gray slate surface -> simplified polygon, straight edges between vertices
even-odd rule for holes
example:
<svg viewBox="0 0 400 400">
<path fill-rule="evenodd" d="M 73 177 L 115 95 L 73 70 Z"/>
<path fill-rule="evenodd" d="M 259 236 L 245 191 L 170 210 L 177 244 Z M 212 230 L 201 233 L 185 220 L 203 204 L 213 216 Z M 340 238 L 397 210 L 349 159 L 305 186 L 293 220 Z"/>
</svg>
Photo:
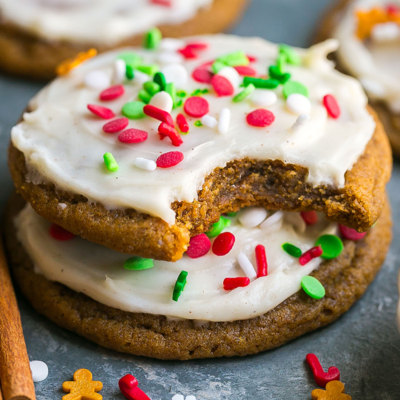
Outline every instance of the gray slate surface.
<svg viewBox="0 0 400 400">
<path fill-rule="evenodd" d="M 395 229 L 395 239 L 383 269 L 364 297 L 345 315 L 333 325 L 301 338 L 279 349 L 252 357 L 184 362 L 164 362 L 122 355 L 101 348 L 56 326 L 40 316 L 19 295 L 24 331 L 31 360 L 42 360 L 48 364 L 50 373 L 46 381 L 36 384 L 38 400 L 60 400 L 63 394 L 61 387 L 63 381 L 72 379 L 73 372 L 81 367 L 92 370 L 95 379 L 104 382 L 103 399 L 123 399 L 117 385 L 119 378 L 128 373 L 135 375 L 143 388 L 153 400 L 170 400 L 174 394 L 194 395 L 200 400 L 311 399 L 310 393 L 316 386 L 304 361 L 306 353 L 313 352 L 318 355 L 325 368 L 334 365 L 340 368 L 347 392 L 356 400 L 392 400 L 400 398 L 400 338 L 396 326 L 396 304 L 398 298 L 396 284 L 400 251 L 397 241 L 400 233 L 400 224 Z M 330 1 L 326 0 L 253 0 L 252 5 L 234 32 L 246 36 L 260 36 L 273 41 L 306 47 L 311 39 L 315 24 Z M 37 83 L 8 78 L 0 76 L 0 146 L 1 156 L 0 207 L 4 206 L 12 187 L 6 164 L 6 151 L 10 129 L 19 117 L 27 102 L 42 85 Z M 395 165 L 393 179 L 389 186 L 395 221 L 400 220 L 400 167 Z"/>
</svg>

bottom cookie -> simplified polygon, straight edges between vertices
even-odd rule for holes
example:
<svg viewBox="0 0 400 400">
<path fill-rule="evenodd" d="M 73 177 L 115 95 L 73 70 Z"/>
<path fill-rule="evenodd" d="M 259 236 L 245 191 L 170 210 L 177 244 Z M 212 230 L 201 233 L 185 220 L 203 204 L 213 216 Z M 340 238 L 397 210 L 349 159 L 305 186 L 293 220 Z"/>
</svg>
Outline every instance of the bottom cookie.
<svg viewBox="0 0 400 400">
<path fill-rule="evenodd" d="M 103 305 L 58 283 L 52 282 L 35 273 L 33 264 L 23 247 L 17 239 L 13 219 L 25 205 L 20 197 L 11 199 L 6 220 L 6 242 L 10 263 L 16 280 L 22 291 L 37 311 L 61 326 L 107 348 L 126 353 L 163 359 L 177 359 L 181 360 L 253 354 L 277 347 L 301 335 L 326 325 L 339 317 L 362 295 L 379 270 L 383 262 L 391 241 L 391 220 L 389 204 L 387 204 L 376 226 L 370 230 L 362 240 L 357 242 L 345 241 L 343 252 L 335 259 L 325 262 L 312 273 L 325 287 L 326 296 L 319 300 L 314 300 L 301 291 L 292 296 L 267 313 L 253 319 L 228 322 L 198 322 L 191 320 L 170 320 L 163 316 L 139 313 L 130 313 Z"/>
</svg>

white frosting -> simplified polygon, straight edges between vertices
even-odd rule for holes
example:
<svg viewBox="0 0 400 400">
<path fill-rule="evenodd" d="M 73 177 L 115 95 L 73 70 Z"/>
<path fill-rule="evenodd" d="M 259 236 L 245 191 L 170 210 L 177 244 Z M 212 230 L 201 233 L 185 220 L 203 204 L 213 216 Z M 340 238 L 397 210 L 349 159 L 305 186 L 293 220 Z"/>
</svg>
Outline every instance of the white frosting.
<svg viewBox="0 0 400 400">
<path fill-rule="evenodd" d="M 250 99 L 234 104 L 231 97 L 217 97 L 212 91 L 204 96 L 210 104 L 209 116 L 217 118 L 225 107 L 231 110 L 228 133 L 220 134 L 216 127 L 195 127 L 196 118 L 189 118 L 190 134 L 182 135 L 183 143 L 178 149 L 167 139 L 160 141 L 157 132 L 159 122 L 147 117 L 140 120 L 131 120 L 129 126 L 150 132 L 148 140 L 136 145 L 120 144 L 116 135 L 104 134 L 101 129 L 105 122 L 87 112 L 87 103 L 98 103 L 99 90 L 84 87 L 83 80 L 88 72 L 98 69 L 112 77 L 114 60 L 122 50 L 110 52 L 82 64 L 67 76 L 57 79 L 38 94 L 31 103 L 32 112 L 24 114 L 23 121 L 12 130 L 12 142 L 25 156 L 29 170 L 33 171 L 32 180 L 41 179 L 55 183 L 59 188 L 86 196 L 90 201 L 99 202 L 111 209 L 128 207 L 161 218 L 171 225 L 175 220 L 175 214 L 171 207 L 173 201 L 194 201 L 206 178 L 216 167 L 223 167 L 230 161 L 247 157 L 258 159 L 274 159 L 303 166 L 309 169 L 308 181 L 315 185 L 324 184 L 342 187 L 345 182 L 345 174 L 354 164 L 363 152 L 375 129 L 375 123 L 366 108 L 367 100 L 358 81 L 337 72 L 326 58 L 326 54 L 337 46 L 335 41 L 329 41 L 307 50 L 298 50 L 307 66 L 287 66 L 293 80 L 308 86 L 311 105 L 309 116 L 296 130 L 291 129 L 299 117 L 287 108 L 282 93 L 282 86 L 275 90 L 279 100 L 268 108 L 276 117 L 275 123 L 266 128 L 251 127 L 246 121 L 246 114 L 256 109 Z M 245 39 L 232 36 L 216 35 L 193 39 L 209 42 L 210 47 L 196 60 L 186 61 L 181 65 L 189 74 L 202 63 L 234 51 L 245 49 L 249 54 L 257 56 L 258 60 L 252 65 L 261 76 L 275 62 L 278 51 L 277 46 L 260 39 Z M 177 150 L 184 154 L 184 160 L 175 167 L 148 171 L 135 167 L 134 160 L 138 157 L 155 161 L 161 153 Z M 135 80 L 125 85 L 125 94 L 120 99 L 103 103 L 118 115 L 126 102 L 137 98 L 137 93 L 142 87 L 142 74 L 139 85 Z M 342 109 L 340 119 L 329 118 L 322 102 L 323 96 L 329 93 L 336 97 Z M 191 77 L 185 80 L 182 74 L 175 77 L 180 87 L 189 94 L 196 89 L 211 86 L 197 83 Z M 112 152 L 119 165 L 119 172 L 111 173 L 105 169 L 102 157 L 105 152 Z M 157 60 L 158 52 L 134 49 L 149 65 Z M 176 108 L 172 113 L 174 119 L 183 108 Z M 169 65 L 167 76 L 174 76 Z"/>
<path fill-rule="evenodd" d="M 357 0 L 352 2 L 341 19 L 334 33 L 334 37 L 338 39 L 341 43 L 338 53 L 339 60 L 346 68 L 349 72 L 360 80 L 367 92 L 372 98 L 385 100 L 393 112 L 400 112 L 400 39 L 383 41 L 375 40 L 362 41 L 356 35 L 357 25 L 356 10 L 367 11 L 375 7 L 384 7 L 390 4 L 397 4 L 400 8 L 400 0 Z"/>
<path fill-rule="evenodd" d="M 213 0 L 171 0 L 171 7 L 154 4 L 149 0 L 0 0 L 0 13 L 6 19 L 41 37 L 51 40 L 67 40 L 75 42 L 86 42 L 91 44 L 114 45 L 127 38 L 146 31 L 156 25 L 167 24 L 180 24 L 192 18 L 203 8 L 211 5 Z"/>
<path fill-rule="evenodd" d="M 232 225 L 225 230 L 233 233 L 236 238 L 235 246 L 227 256 L 216 257 L 211 251 L 205 256 L 198 259 L 191 259 L 186 256 L 174 263 L 156 260 L 152 269 L 141 271 L 124 270 L 123 264 L 127 256 L 78 237 L 66 242 L 56 241 L 49 236 L 50 223 L 38 216 L 28 204 L 16 219 L 17 235 L 35 265 L 35 271 L 50 280 L 59 282 L 76 291 L 84 293 L 99 302 L 115 308 L 131 312 L 141 312 L 179 318 L 212 321 L 229 321 L 252 318 L 264 314 L 298 291 L 302 277 L 308 275 L 319 266 L 322 260 L 318 258 L 302 267 L 298 260 L 283 251 L 282 243 L 289 242 L 299 247 L 304 252 L 312 247 L 319 236 L 326 233 L 336 234 L 336 224 L 325 222 L 321 214 L 318 225 L 307 227 L 306 233 L 297 233 L 285 217 L 283 224 L 275 223 L 276 229 L 244 228 L 234 219 Z M 239 253 L 244 252 L 256 267 L 254 249 L 259 244 L 265 245 L 268 262 L 268 276 L 253 280 L 249 286 L 228 292 L 223 289 L 223 280 L 228 277 L 245 276 L 236 259 Z M 183 270 L 188 272 L 187 284 L 178 302 L 172 300 L 173 287 L 179 274 Z"/>
</svg>

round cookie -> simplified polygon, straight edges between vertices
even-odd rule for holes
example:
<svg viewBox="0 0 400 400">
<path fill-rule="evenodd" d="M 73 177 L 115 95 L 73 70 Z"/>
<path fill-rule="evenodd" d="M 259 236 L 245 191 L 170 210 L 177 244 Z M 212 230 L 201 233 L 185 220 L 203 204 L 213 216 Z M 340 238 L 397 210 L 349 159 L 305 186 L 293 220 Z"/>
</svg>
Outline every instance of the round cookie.
<svg viewBox="0 0 400 400">
<path fill-rule="evenodd" d="M 53 39 L 41 36 L 41 34 L 29 29 L 22 27 L 3 16 L 0 25 L 0 69 L 4 72 L 29 78 L 49 80 L 55 76 L 56 67 L 65 60 L 75 57 L 79 53 L 95 47 L 100 53 L 114 48 L 128 46 L 137 46 L 142 44 L 144 32 L 153 26 L 145 26 L 142 32 L 122 39 L 115 43 L 107 44 L 88 39 L 86 41 L 62 39 Z M 199 10 L 194 17 L 175 24 L 163 23 L 158 27 L 164 36 L 174 38 L 209 33 L 217 33 L 225 30 L 240 16 L 249 0 L 212 0 L 202 2 L 209 5 Z M 40 30 L 40 24 L 33 29 Z M 109 37 L 114 36 L 111 32 Z M 165 9 L 165 6 L 158 6 Z"/>
<path fill-rule="evenodd" d="M 14 198 L 9 203 L 6 227 L 6 243 L 14 276 L 22 291 L 37 311 L 61 326 L 77 333 L 98 344 L 117 351 L 163 359 L 191 359 L 254 354 L 264 350 L 275 348 L 297 337 L 326 325 L 348 310 L 353 303 L 360 298 L 379 270 L 388 250 L 391 238 L 391 225 L 390 208 L 387 202 L 377 225 L 369 231 L 363 239 L 357 242 L 345 241 L 343 251 L 338 258 L 324 262 L 313 274 L 326 288 L 326 296 L 319 300 L 310 299 L 302 290 L 290 297 L 270 312 L 254 319 L 229 322 L 212 322 L 199 324 L 192 320 L 173 321 L 161 316 L 125 312 L 105 306 L 80 293 L 75 292 L 60 284 L 49 281 L 42 276 L 35 273 L 32 263 L 15 235 L 13 219 L 25 204 L 20 198 Z"/>
<path fill-rule="evenodd" d="M 329 219 L 365 232 L 378 219 L 384 203 L 385 187 L 390 175 L 391 165 L 390 147 L 381 124 L 367 108 L 365 95 L 357 82 L 337 73 L 325 56 L 337 43 L 330 42 L 305 50 L 277 46 L 259 39 L 245 39 L 232 36 L 217 35 L 184 39 L 188 45 L 198 45 L 197 59 L 190 58 L 174 65 L 160 66 L 169 84 L 175 84 L 181 98 L 170 114 L 163 110 L 162 118 L 177 119 L 179 114 L 186 116 L 190 131 L 186 136 L 171 128 L 182 142 L 177 146 L 158 132 L 163 124 L 143 114 L 133 116 L 130 107 L 143 107 L 144 103 L 130 101 L 144 96 L 142 88 L 160 86 L 155 82 L 142 82 L 143 73 L 124 83 L 125 93 L 113 100 L 101 102 L 119 117 L 130 116 L 129 127 L 148 132 L 148 139 L 143 143 L 121 144 L 118 136 L 104 132 L 106 122 L 87 111 L 88 104 L 98 104 L 100 90 L 83 86 L 88 74 L 99 72 L 110 75 L 120 52 L 108 53 L 82 64 L 68 75 L 53 82 L 30 103 L 30 111 L 13 130 L 9 158 L 9 166 L 17 189 L 40 215 L 89 240 L 119 251 L 144 257 L 172 261 L 180 259 L 187 248 L 190 238 L 207 231 L 221 214 L 252 205 L 287 211 L 317 210 L 325 213 Z M 282 85 L 276 80 L 255 79 L 254 84 L 275 84 L 276 90 L 254 89 L 253 97 L 236 99 L 234 94 L 241 94 L 241 74 L 251 73 L 261 76 L 268 67 L 276 77 L 276 58 L 290 52 L 302 65 L 287 64 L 283 79 L 292 78 Z M 157 168 L 150 171 L 139 168 L 135 160 L 144 158 L 155 167 L 159 156 L 177 150 L 184 160 L 172 168 Z M 328 92 L 334 92 L 343 108 L 343 117 L 332 118 L 321 101 Z M 303 118 L 291 109 L 289 100 L 297 98 L 311 105 L 308 111 L 311 117 L 297 127 Z M 147 69 L 158 59 L 158 52 L 131 48 L 131 58 L 143 57 Z M 112 152 L 120 167 L 119 171 L 107 171 L 101 156 Z M 264 127 L 255 127 L 255 113 L 274 115 Z M 212 75 L 210 60 L 233 64 Z M 227 133 L 220 132 L 221 115 L 230 115 Z M 222 82 L 234 92 L 228 96 L 216 96 Z M 266 107 L 259 107 L 260 98 L 273 97 L 274 103 Z M 209 111 L 201 111 L 202 119 L 193 103 L 209 106 Z M 294 91 L 301 87 L 309 92 L 309 98 Z M 212 79 L 214 83 L 200 82 L 205 76 Z M 255 54 L 249 57 L 240 48 Z M 160 92 L 161 97 L 168 98 L 167 92 Z M 60 210 L 59 203 L 67 206 Z"/>
<path fill-rule="evenodd" d="M 400 156 L 400 113 L 391 109 L 384 97 L 380 94 L 378 95 L 369 90 L 369 86 L 373 89 L 368 79 L 365 84 L 365 88 L 369 96 L 369 102 L 376 111 L 384 126 L 391 143 L 392 149 L 396 156 Z M 328 12 L 320 24 L 315 39 L 316 43 L 336 36 L 335 32 L 340 24 L 344 20 L 344 16 L 349 12 L 350 7 L 357 4 L 357 0 L 342 0 L 337 2 Z M 340 51 L 334 56 L 339 70 L 361 79 L 363 84 L 362 77 L 354 73 L 351 68 L 343 61 Z M 385 2 L 387 6 L 398 7 L 399 20 L 400 22 L 400 4 L 390 1 L 370 1 L 367 6 L 371 6 L 381 7 Z M 371 73 L 371 69 L 363 68 L 366 73 Z M 362 62 L 373 62 L 371 57 L 370 61 L 366 59 Z M 382 70 L 382 76 L 387 75 Z M 367 11 L 367 9 L 362 8 L 362 11 Z"/>
</svg>

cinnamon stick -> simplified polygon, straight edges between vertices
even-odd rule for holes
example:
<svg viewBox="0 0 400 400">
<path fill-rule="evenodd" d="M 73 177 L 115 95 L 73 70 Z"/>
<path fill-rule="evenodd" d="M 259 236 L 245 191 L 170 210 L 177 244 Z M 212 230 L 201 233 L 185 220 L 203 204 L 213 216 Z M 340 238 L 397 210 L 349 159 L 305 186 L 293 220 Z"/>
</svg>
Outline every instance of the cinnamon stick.
<svg viewBox="0 0 400 400">
<path fill-rule="evenodd" d="M 1 388 L 4 400 L 36 400 L 35 393 L 26 346 L 23 334 L 20 316 L 14 291 L 3 248 L 2 240 L 0 235 L 0 376 Z"/>
</svg>

